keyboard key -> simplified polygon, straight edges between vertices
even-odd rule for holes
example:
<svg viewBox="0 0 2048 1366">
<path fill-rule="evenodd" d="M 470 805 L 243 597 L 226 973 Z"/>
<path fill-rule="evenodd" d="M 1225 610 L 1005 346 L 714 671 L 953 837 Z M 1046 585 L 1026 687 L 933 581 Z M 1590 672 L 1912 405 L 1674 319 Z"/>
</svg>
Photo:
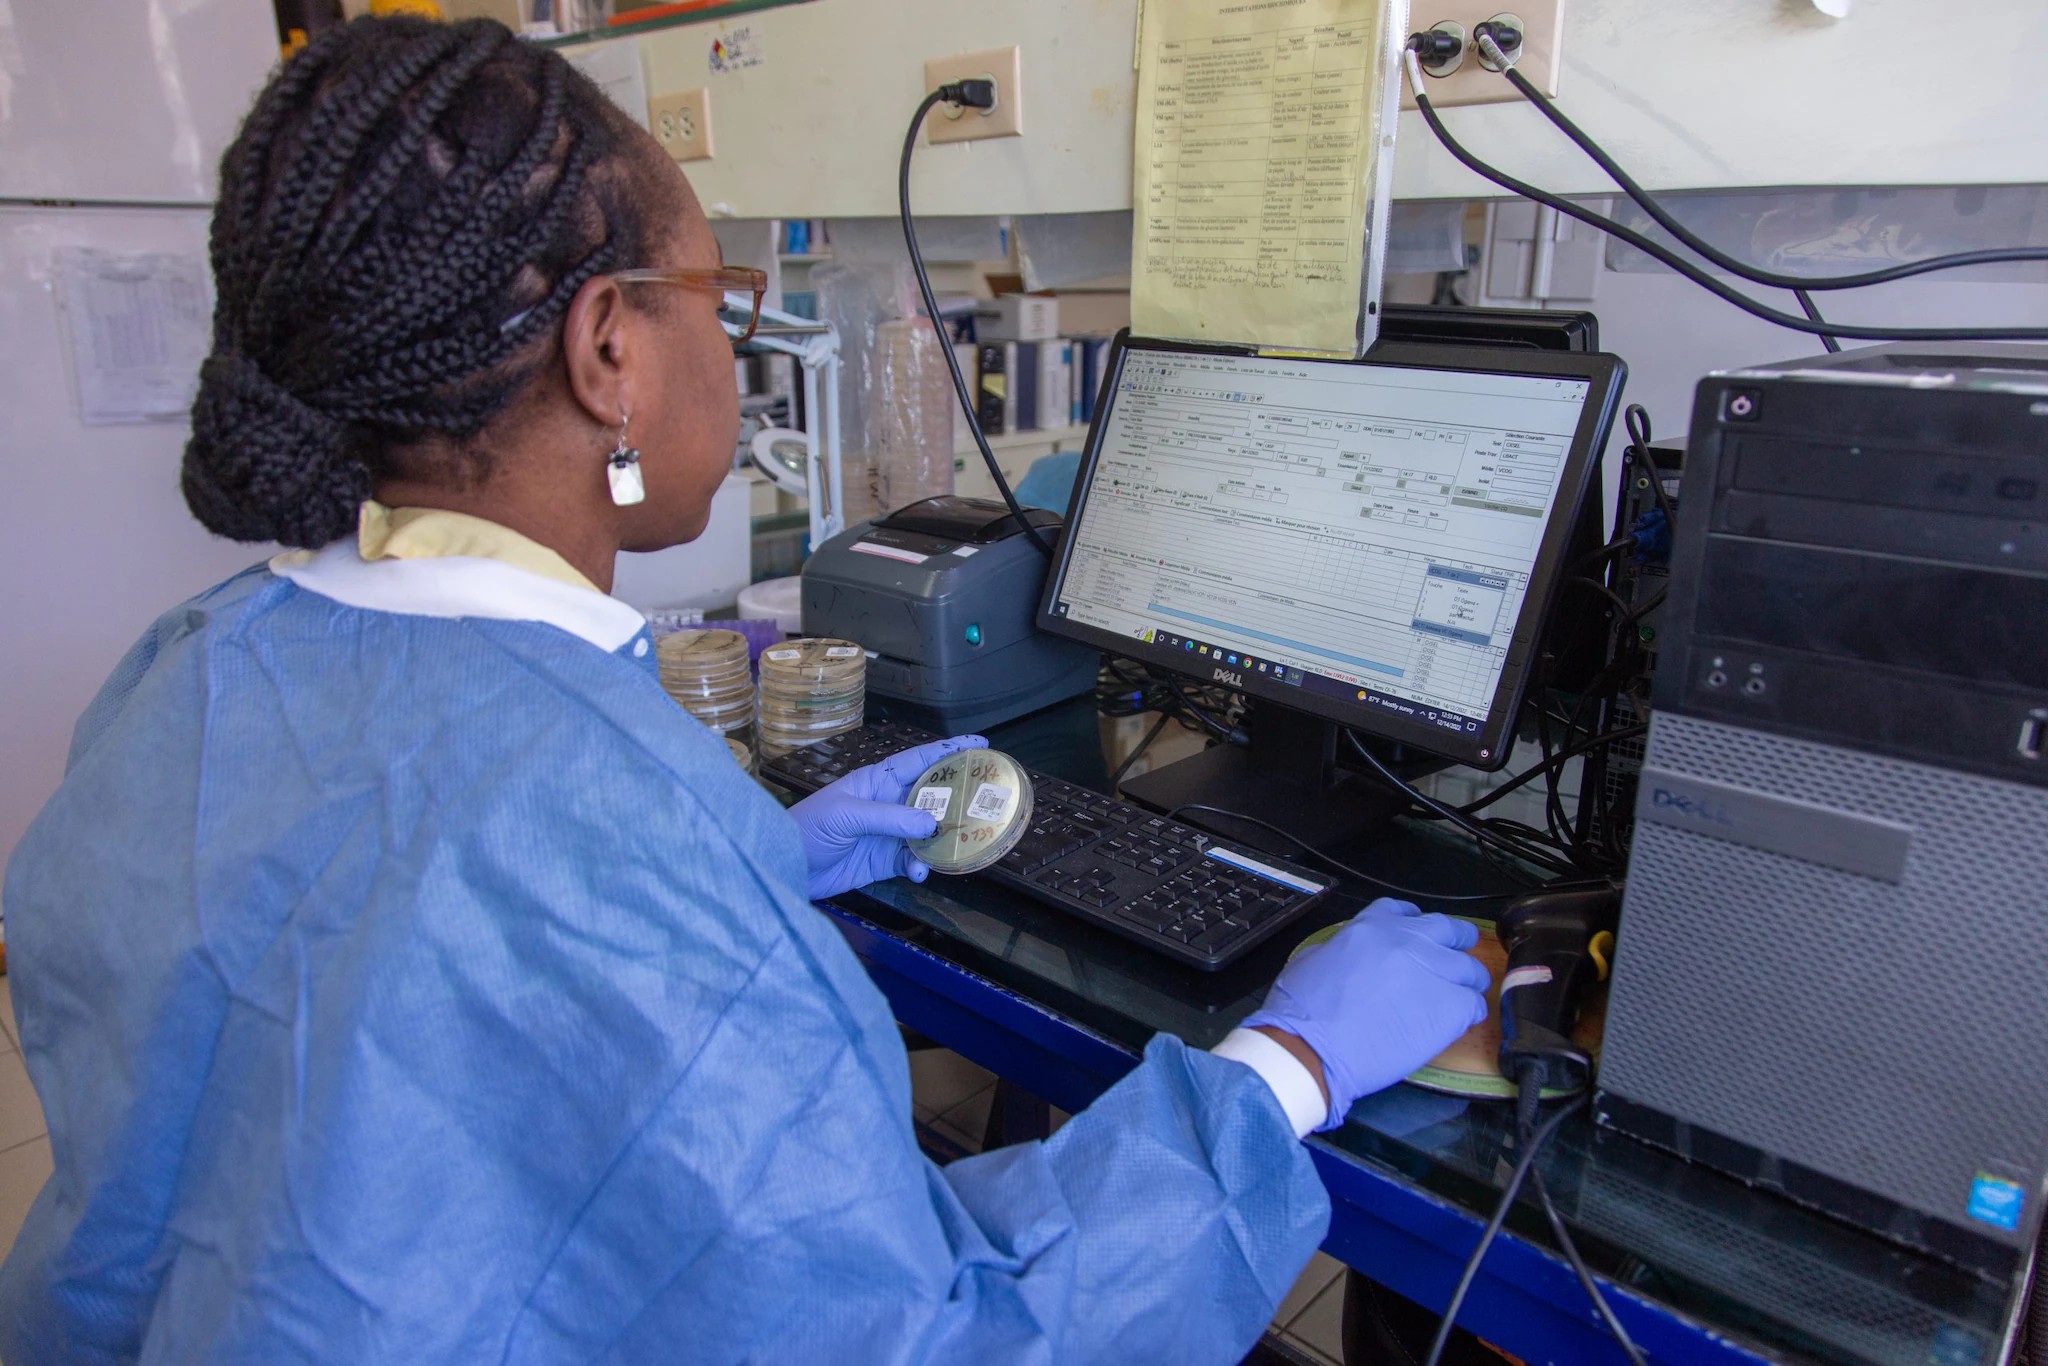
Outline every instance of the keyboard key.
<svg viewBox="0 0 2048 1366">
<path fill-rule="evenodd" d="M 1103 813 L 1109 820 L 1122 824 L 1128 824 L 1136 818 L 1137 813 L 1129 807 L 1119 805 L 1113 806 Z"/>
<path fill-rule="evenodd" d="M 1249 928 L 1261 925 L 1283 913 L 1286 907 L 1261 900 L 1250 904 L 1242 911 L 1233 912 L 1229 917 L 1232 922 L 1242 924 Z"/>
<path fill-rule="evenodd" d="M 1169 911 L 1163 911 L 1155 906 L 1135 904 L 1119 908 L 1115 913 L 1119 918 L 1151 932 L 1158 932 L 1174 922 L 1175 916 Z"/>
<path fill-rule="evenodd" d="M 1203 952 L 1214 953 L 1249 932 L 1249 928 L 1227 921 L 1209 927 L 1189 942 L 1191 947 Z"/>
<path fill-rule="evenodd" d="M 1082 899 L 1097 907 L 1105 908 L 1111 906 L 1121 899 L 1120 894 L 1107 887 L 1097 887 L 1091 891 L 1084 893 Z"/>
</svg>

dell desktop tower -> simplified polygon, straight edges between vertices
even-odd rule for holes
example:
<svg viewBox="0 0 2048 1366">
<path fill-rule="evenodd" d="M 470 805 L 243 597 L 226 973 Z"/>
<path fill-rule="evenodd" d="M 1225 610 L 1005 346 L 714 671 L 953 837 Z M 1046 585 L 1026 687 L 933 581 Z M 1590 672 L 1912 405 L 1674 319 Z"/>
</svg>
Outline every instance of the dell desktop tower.
<svg viewBox="0 0 2048 1366">
<path fill-rule="evenodd" d="M 1596 1099 L 1600 1122 L 2011 1285 L 2023 1282 L 2040 1219 L 2048 1151 L 2048 515 L 2048 347 L 1889 345 L 1705 379 L 1697 391 L 1676 544 Z"/>
</svg>

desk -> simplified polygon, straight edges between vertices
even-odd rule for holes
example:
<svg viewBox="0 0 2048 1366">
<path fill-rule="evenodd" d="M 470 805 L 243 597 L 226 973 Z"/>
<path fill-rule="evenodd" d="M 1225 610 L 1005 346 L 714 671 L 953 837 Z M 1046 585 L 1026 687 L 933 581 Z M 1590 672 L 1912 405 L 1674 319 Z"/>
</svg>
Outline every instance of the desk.
<svg viewBox="0 0 2048 1366">
<path fill-rule="evenodd" d="M 1560 1129 L 1538 1163 L 1563 1216 L 1631 1334 L 1656 1361 L 1672 1363 L 1826 1362 L 1876 1366 L 1986 1366 L 1997 1359 L 2008 1291 L 1593 1125 L 1582 1113 Z M 904 1024 L 1058 1106 L 1077 1111 L 1129 1070 L 1154 1032 L 1170 1031 L 1195 1047 L 1211 1047 L 1256 1006 L 1293 945 L 1308 932 L 1354 913 L 1374 892 L 1350 883 L 1297 927 L 1221 974 L 1183 969 L 1119 938 L 979 879 L 932 877 L 923 886 L 896 879 L 825 904 Z M 1400 1085 L 1360 1103 L 1340 1130 L 1310 1138 L 1310 1150 L 1334 1205 L 1326 1252 L 1415 1301 L 1441 1310 L 1512 1163 L 1510 1107 L 1500 1102 L 1466 1102 Z M 1531 1363 L 1622 1363 L 1552 1241 L 1539 1209 L 1524 1200 L 1510 1216 L 1461 1312 L 1460 1324 Z M 1408 821 L 1342 855 L 1355 867 L 1415 887 L 1467 892 L 1504 890 L 1513 884 L 1468 843 Z M 1092 702 L 1082 698 L 991 731 L 991 742 L 1034 768 L 1101 789 L 1106 775 Z"/>
</svg>

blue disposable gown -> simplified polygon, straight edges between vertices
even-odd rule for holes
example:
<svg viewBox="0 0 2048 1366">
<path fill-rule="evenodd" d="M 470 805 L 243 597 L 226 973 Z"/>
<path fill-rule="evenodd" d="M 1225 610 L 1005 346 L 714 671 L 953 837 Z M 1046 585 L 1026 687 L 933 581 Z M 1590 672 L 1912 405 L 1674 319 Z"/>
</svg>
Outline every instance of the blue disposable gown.
<svg viewBox="0 0 2048 1366">
<path fill-rule="evenodd" d="M 535 622 L 435 618 L 353 608 L 256 569 L 168 614 L 129 654 L 80 723 L 65 781 L 12 858 L 5 893 L 21 1044 L 48 1118 L 55 1167 L 0 1274 L 0 1355 L 11 1366 L 60 1361 L 297 1362 L 1230 1362 L 1249 1347 L 1326 1228 L 1324 1194 L 1269 1088 L 1248 1068 L 1157 1038 L 1138 1068 L 1052 1138 L 936 1168 L 914 1146 L 906 1057 L 886 1004 L 827 920 L 809 902 L 793 823 L 656 685 L 652 663 Z"/>
</svg>

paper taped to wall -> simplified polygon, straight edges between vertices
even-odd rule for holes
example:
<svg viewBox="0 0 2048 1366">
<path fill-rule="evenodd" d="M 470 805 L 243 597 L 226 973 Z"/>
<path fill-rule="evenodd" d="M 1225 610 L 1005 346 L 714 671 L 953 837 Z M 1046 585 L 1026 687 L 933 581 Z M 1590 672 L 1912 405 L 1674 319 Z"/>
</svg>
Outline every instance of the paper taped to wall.
<svg viewBox="0 0 2048 1366">
<path fill-rule="evenodd" d="M 210 290 L 206 262 L 201 256 L 171 253 L 120 253 L 84 248 L 60 249 L 56 257 L 81 419 L 87 425 L 187 419 L 196 391 L 199 367 L 210 349 Z"/>
<path fill-rule="evenodd" d="M 1389 11 L 1406 9 L 1398 0 L 1146 0 L 1140 38 L 1134 194 L 1138 217 L 1132 252 L 1133 329 L 1154 336 L 1257 343 L 1266 349 L 1359 355 L 1375 335 L 1378 270 L 1392 164 L 1398 49 Z"/>
</svg>

